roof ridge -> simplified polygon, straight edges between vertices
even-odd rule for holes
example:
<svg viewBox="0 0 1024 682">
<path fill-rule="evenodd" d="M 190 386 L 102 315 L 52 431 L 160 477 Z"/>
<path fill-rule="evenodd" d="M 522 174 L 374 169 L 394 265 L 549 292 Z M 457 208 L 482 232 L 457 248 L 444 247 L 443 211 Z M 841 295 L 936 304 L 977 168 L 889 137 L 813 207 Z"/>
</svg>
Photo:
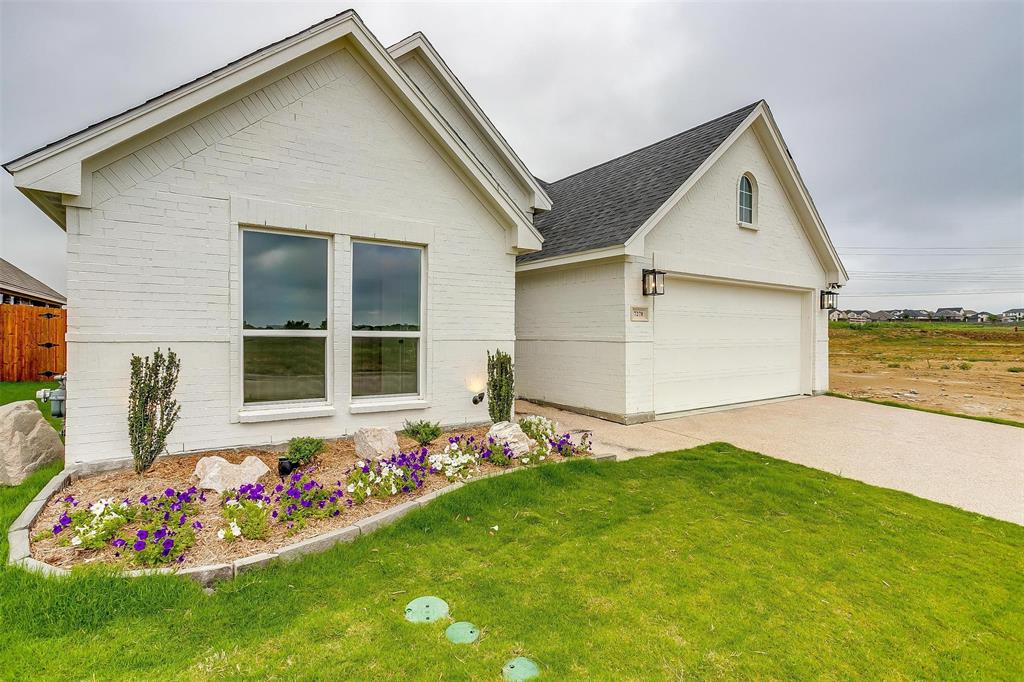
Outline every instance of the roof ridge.
<svg viewBox="0 0 1024 682">
<path fill-rule="evenodd" d="M 762 98 L 752 103 L 746 105 L 735 110 L 706 121 L 674 134 L 594 165 L 583 169 L 547 184 L 554 185 L 587 172 L 634 154 L 658 145 L 693 131 L 704 126 L 709 125 L 745 110 L 752 109 L 766 100 Z"/>
</svg>

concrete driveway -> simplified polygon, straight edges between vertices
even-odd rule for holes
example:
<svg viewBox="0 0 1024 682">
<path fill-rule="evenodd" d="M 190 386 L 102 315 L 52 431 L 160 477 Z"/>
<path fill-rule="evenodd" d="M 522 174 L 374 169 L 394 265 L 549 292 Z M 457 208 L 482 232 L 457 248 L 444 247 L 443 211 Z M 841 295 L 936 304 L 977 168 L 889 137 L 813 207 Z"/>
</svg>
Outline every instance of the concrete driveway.
<svg viewBox="0 0 1024 682">
<path fill-rule="evenodd" d="M 895 489 L 986 515 L 1024 525 L 1024 429 L 843 399 L 823 396 L 788 400 L 628 426 L 519 401 L 516 409 L 521 414 L 542 414 L 556 420 L 565 429 L 592 429 L 596 453 L 614 453 L 621 459 L 719 441 L 878 486 Z"/>
</svg>

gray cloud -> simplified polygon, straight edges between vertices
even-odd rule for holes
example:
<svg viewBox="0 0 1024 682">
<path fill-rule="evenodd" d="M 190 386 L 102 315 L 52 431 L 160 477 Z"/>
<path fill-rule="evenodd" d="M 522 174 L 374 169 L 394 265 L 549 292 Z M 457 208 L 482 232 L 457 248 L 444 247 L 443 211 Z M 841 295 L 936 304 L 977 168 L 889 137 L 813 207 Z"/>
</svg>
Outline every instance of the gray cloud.
<svg viewBox="0 0 1024 682">
<path fill-rule="evenodd" d="M 903 277 L 901 281 L 855 279 L 841 300 L 848 307 L 932 307 L 951 304 L 993 310 L 1024 305 L 1024 293 L 893 297 L 898 292 L 1024 290 L 1024 64 L 1024 4 L 974 3 L 811 3 L 584 5 L 375 4 L 355 7 L 385 45 L 419 29 L 425 32 L 530 167 L 541 178 L 556 179 L 762 98 L 769 102 L 838 247 L 1008 246 L 1002 255 L 923 251 L 871 256 L 846 251 L 844 259 L 850 271 L 972 270 L 976 279 Z M 3 3 L 0 7 L 2 102 L 0 109 L 0 154 L 5 160 L 125 108 L 343 9 L 334 3 Z M 0 253 L 58 288 L 63 288 L 62 235 L 4 179 Z"/>
</svg>

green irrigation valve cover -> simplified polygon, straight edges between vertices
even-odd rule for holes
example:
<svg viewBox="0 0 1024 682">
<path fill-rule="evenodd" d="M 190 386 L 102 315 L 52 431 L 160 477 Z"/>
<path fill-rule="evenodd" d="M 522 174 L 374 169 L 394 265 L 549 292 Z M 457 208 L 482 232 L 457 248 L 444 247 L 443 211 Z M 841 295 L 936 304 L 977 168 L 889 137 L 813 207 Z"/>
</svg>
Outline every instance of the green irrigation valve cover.
<svg viewBox="0 0 1024 682">
<path fill-rule="evenodd" d="M 460 621 L 452 624 L 446 629 L 445 634 L 448 640 L 456 644 L 469 644 L 475 642 L 479 635 L 479 631 L 477 627 L 470 622 Z"/>
<path fill-rule="evenodd" d="M 507 662 L 502 670 L 503 677 L 510 682 L 519 682 L 539 677 L 540 671 L 536 663 L 531 660 L 524 657 L 517 657 Z"/>
<path fill-rule="evenodd" d="M 414 599 L 406 606 L 405 613 L 405 618 L 409 621 L 415 623 L 434 622 L 448 616 L 449 610 L 448 604 L 443 600 L 437 597 L 431 596 L 425 596 Z"/>
</svg>

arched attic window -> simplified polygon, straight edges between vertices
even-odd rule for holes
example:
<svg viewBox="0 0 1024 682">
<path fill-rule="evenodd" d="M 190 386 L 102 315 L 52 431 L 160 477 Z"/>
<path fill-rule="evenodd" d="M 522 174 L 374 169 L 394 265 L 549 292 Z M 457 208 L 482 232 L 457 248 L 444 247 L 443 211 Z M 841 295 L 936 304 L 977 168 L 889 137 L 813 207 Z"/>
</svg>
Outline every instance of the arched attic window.
<svg viewBox="0 0 1024 682">
<path fill-rule="evenodd" d="M 757 191 L 756 182 L 750 174 L 746 173 L 740 177 L 738 188 L 738 223 L 746 225 L 753 225 L 756 223 L 757 201 Z"/>
</svg>

